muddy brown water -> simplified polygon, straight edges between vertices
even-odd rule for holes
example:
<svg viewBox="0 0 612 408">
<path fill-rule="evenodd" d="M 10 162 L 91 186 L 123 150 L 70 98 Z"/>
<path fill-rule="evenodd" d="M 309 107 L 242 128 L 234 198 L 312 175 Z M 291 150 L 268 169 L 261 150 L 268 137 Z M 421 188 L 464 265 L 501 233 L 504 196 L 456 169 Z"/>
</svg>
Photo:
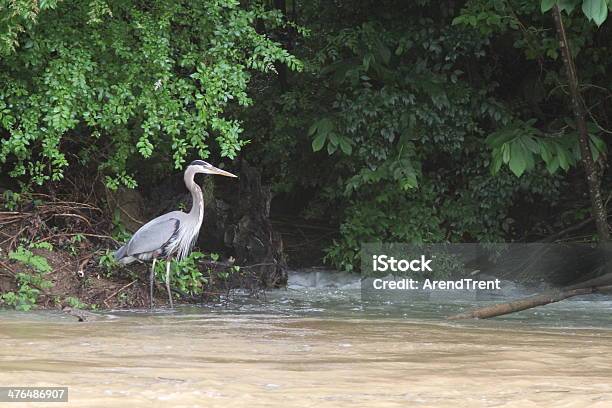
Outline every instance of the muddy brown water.
<svg viewBox="0 0 612 408">
<path fill-rule="evenodd" d="M 441 317 L 460 306 L 426 303 L 405 308 L 383 306 L 370 309 L 342 298 L 335 303 L 308 299 L 281 292 L 275 296 L 236 304 L 207 307 L 181 307 L 174 311 L 139 312 L 115 311 L 100 314 L 99 320 L 82 323 L 58 312 L 20 313 L 0 310 L 0 386 L 69 386 L 69 403 L 6 404 L 2 406 L 97 407 L 448 407 L 612 407 L 612 324 L 609 319 L 612 303 L 587 300 L 531 311 L 495 321 L 447 323 Z"/>
</svg>

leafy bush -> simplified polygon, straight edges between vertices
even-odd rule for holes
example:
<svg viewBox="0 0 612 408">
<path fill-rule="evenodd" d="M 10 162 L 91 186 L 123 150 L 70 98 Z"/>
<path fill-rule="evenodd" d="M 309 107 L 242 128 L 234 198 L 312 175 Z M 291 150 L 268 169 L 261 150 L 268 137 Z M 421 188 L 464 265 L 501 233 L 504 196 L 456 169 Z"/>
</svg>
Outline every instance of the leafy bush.
<svg viewBox="0 0 612 408">
<path fill-rule="evenodd" d="M 246 91 L 252 71 L 273 72 L 275 63 L 280 62 L 296 70 L 301 69 L 301 63 L 268 37 L 257 32 L 254 26 L 257 20 L 276 27 L 285 24 L 280 13 L 265 10 L 260 2 L 250 2 L 245 8 L 236 0 L 211 0 L 199 2 L 178 2 L 156 1 L 137 3 L 114 0 L 42 2 L 39 10 L 34 2 L 10 2 L 14 18 L 3 21 L 7 26 L 0 39 L 2 58 L 0 74 L 0 168 L 14 177 L 28 176 L 37 184 L 61 179 L 68 165 L 87 166 L 90 162 L 106 175 L 106 185 L 114 189 L 120 185 L 133 187 L 136 183 L 132 175 L 139 165 L 133 159 L 156 157 L 163 168 L 181 168 L 188 155 L 195 154 L 205 159 L 214 151 L 222 157 L 234 158 L 246 141 L 240 138 L 242 124 L 226 112 L 231 105 L 246 106 L 252 102 Z"/>
<path fill-rule="evenodd" d="M 196 296 L 202 294 L 206 285 L 212 285 L 217 282 L 227 280 L 231 273 L 238 272 L 240 268 L 230 269 L 230 271 L 224 269 L 217 271 L 210 267 L 202 270 L 201 261 L 208 259 L 215 261 L 219 260 L 219 255 L 214 253 L 207 255 L 201 252 L 193 251 L 185 258 L 179 261 L 175 260 L 171 260 L 171 285 L 187 295 Z M 165 280 L 166 261 L 161 260 L 156 265 L 156 276 L 158 280 L 163 281 Z"/>
<path fill-rule="evenodd" d="M 17 310 L 28 311 L 37 303 L 39 294 L 44 290 L 52 287 L 52 283 L 44 278 L 44 275 L 52 270 L 46 258 L 42 256 L 33 254 L 30 250 L 18 245 L 16 250 L 9 253 L 9 259 L 16 261 L 23 267 L 31 269 L 29 271 L 17 272 L 15 277 L 18 288 L 16 292 L 10 291 L 3 294 L 0 297 L 5 304 L 15 307 Z M 36 247 L 49 249 L 49 243 L 44 243 L 41 245 L 33 245 L 30 247 Z"/>
</svg>

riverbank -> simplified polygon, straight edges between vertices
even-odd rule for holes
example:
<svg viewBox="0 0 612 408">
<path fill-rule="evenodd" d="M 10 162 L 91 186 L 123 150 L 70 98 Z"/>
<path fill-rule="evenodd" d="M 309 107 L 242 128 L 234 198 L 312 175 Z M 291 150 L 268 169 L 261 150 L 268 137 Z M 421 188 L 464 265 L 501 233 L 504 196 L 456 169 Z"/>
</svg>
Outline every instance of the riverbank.
<svg viewBox="0 0 612 408">
<path fill-rule="evenodd" d="M 150 265 L 139 263 L 122 266 L 115 262 L 113 252 L 131 237 L 131 233 L 143 223 L 126 213 L 123 220 L 115 208 L 102 199 L 80 202 L 43 194 L 17 195 L 17 199 L 5 194 L 0 196 L 0 307 L 7 306 L 23 311 L 34 309 L 60 309 L 67 307 L 86 309 L 142 308 L 149 305 L 148 277 Z M 177 302 L 198 303 L 214 302 L 233 288 L 245 288 L 256 292 L 260 289 L 282 286 L 286 280 L 284 255 L 274 245 L 282 247 L 279 235 L 273 232 L 274 243 L 256 237 L 266 228 L 271 229 L 267 214 L 235 215 L 241 226 L 237 227 L 230 222 L 227 214 L 221 217 L 215 205 L 221 201 L 212 199 L 207 212 L 206 233 L 200 237 L 202 241 L 188 257 L 179 263 L 173 262 L 171 269 L 171 287 Z M 157 283 L 153 302 L 158 306 L 165 306 L 168 301 L 163 282 L 165 275 L 165 264 L 157 262 Z M 139 220 L 151 218 L 160 211 L 157 203 L 148 210 L 156 211 L 145 216 L 141 207 L 137 212 Z M 225 242 L 226 230 L 234 232 L 232 242 Z M 248 245 L 249 240 L 256 240 L 261 246 Z M 114 200 L 125 204 L 126 198 L 118 199 L 116 194 Z M 221 229 L 218 218 L 226 220 Z M 206 248 L 207 252 L 199 252 L 198 248 Z M 137 193 L 128 189 L 131 196 Z"/>
</svg>

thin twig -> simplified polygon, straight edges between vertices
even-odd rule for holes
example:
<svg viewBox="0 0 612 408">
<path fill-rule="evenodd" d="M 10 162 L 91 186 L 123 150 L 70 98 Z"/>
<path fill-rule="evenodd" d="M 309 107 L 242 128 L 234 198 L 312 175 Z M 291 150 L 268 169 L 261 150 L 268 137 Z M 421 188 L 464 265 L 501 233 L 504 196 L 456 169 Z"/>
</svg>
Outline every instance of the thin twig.
<svg viewBox="0 0 612 408">
<path fill-rule="evenodd" d="M 87 233 L 59 233 L 57 234 L 51 235 L 40 240 L 39 242 L 42 242 L 47 241 L 53 238 L 63 236 L 75 236 L 79 235 L 98 238 L 106 239 L 111 240 L 119 245 L 119 241 L 116 240 L 112 237 L 108 235 L 95 234 Z"/>
<path fill-rule="evenodd" d="M 0 261 L 0 266 L 2 266 L 14 279 L 16 276 L 16 274 L 14 270 L 4 263 L 5 262 Z"/>
<path fill-rule="evenodd" d="M 57 214 L 52 214 L 52 217 L 64 216 L 65 217 L 74 217 L 82 220 L 87 223 L 90 228 L 92 227 L 92 226 L 89 220 L 82 216 L 77 214 L 59 213 L 55 213 Z"/>
<path fill-rule="evenodd" d="M 119 289 L 114 292 L 106 298 L 105 298 L 103 302 L 106 304 L 106 302 L 119 293 L 125 289 L 129 287 L 138 281 L 139 280 L 135 280 L 125 285 Z"/>
</svg>

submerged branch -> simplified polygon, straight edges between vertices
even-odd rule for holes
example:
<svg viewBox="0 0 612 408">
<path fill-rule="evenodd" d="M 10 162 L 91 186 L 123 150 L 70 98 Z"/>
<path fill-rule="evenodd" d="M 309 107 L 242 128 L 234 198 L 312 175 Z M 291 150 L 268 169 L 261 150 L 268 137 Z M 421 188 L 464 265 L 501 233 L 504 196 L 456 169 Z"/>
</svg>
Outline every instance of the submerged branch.
<svg viewBox="0 0 612 408">
<path fill-rule="evenodd" d="M 553 303 L 558 302 L 571 297 L 596 293 L 606 293 L 612 291 L 612 273 L 608 273 L 600 277 L 588 280 L 580 284 L 569 286 L 561 289 L 555 290 L 509 302 L 496 304 L 449 316 L 447 320 L 456 320 L 476 318 L 477 319 L 485 319 L 499 316 Z"/>
<path fill-rule="evenodd" d="M 570 297 L 594 293 L 596 288 L 581 288 L 583 289 L 563 290 L 553 291 L 506 303 L 497 304 L 454 315 L 447 318 L 449 320 L 455 320 L 475 318 L 480 319 L 485 319 L 525 310 L 531 308 L 561 301 Z"/>
</svg>

